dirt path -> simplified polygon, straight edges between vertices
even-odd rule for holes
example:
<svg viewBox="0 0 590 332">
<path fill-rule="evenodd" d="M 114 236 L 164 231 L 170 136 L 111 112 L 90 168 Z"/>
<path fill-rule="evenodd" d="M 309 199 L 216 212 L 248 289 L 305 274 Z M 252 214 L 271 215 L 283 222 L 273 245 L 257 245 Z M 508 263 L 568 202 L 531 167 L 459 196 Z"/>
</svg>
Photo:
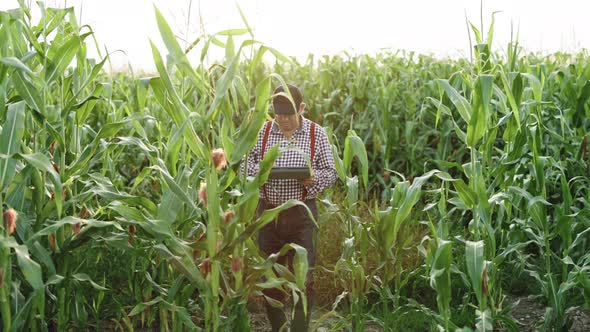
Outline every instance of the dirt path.
<svg viewBox="0 0 590 332">
<path fill-rule="evenodd" d="M 262 299 L 251 300 L 249 303 L 250 319 L 251 332 L 266 332 L 271 331 L 271 326 L 266 316 L 263 304 Z M 310 326 L 310 331 L 324 332 L 333 331 L 334 326 L 337 322 L 337 317 L 330 317 L 329 310 L 315 307 L 312 311 L 312 314 Z M 365 332 L 382 332 L 385 330 L 380 327 L 373 324 L 369 324 L 365 328 Z M 285 312 L 290 312 L 288 307 Z M 339 331 L 347 331 L 344 329 L 340 329 Z"/>
<path fill-rule="evenodd" d="M 511 314 L 515 319 L 520 331 L 525 332 L 530 332 L 539 331 L 544 319 L 546 309 L 540 300 L 531 296 L 527 297 L 509 295 L 507 299 L 508 304 L 518 301 Z M 590 332 L 590 310 L 580 309 L 576 309 L 571 312 L 573 323 L 569 331 L 572 332 Z M 266 332 L 271 330 L 262 306 L 254 306 L 250 308 L 251 310 L 251 327 L 253 332 Z M 335 322 L 335 318 L 328 318 L 322 317 L 329 311 L 315 309 L 312 313 L 312 321 L 313 331 L 324 332 L 331 331 Z M 372 332 L 385 331 L 377 326 L 368 326 L 366 331 Z"/>
<path fill-rule="evenodd" d="M 271 331 L 270 325 L 264 313 L 260 312 L 260 313 L 251 313 L 250 327 L 252 332 L 266 332 Z M 311 327 L 310 331 L 325 332 L 332 331 L 334 321 L 327 320 L 319 323 L 322 315 L 326 313 L 315 310 L 312 313 L 312 320 Z M 384 330 L 380 327 L 368 325 L 365 330 L 367 332 L 383 332 Z M 344 328 L 338 331 L 346 331 Z"/>
</svg>

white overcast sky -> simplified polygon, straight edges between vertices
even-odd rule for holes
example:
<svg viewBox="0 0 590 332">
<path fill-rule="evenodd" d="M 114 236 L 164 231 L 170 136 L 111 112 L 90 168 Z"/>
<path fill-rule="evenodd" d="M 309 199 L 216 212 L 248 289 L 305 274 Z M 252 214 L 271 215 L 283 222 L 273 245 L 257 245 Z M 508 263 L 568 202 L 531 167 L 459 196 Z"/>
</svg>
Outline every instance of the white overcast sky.
<svg viewBox="0 0 590 332">
<path fill-rule="evenodd" d="M 149 42 L 150 38 L 165 52 L 156 24 L 153 5 L 159 7 L 178 37 L 194 40 L 204 31 L 210 34 L 226 29 L 244 27 L 236 3 L 241 7 L 254 31 L 256 39 L 286 54 L 302 57 L 307 54 L 335 54 L 346 50 L 358 53 L 375 51 L 381 48 L 399 49 L 452 57 L 469 55 L 469 42 L 464 15 L 473 23 L 480 27 L 480 1 L 476 0 L 355 0 L 299 0 L 295 1 L 273 0 L 73 0 L 48 0 L 44 3 L 49 7 L 74 6 L 78 20 L 92 26 L 100 46 L 111 51 L 124 50 L 111 55 L 113 69 L 122 68 L 128 63 L 136 70 L 153 71 L 154 67 Z M 559 0 L 489 0 L 483 2 L 483 18 L 486 31 L 493 11 L 501 11 L 496 16 L 494 50 L 503 51 L 510 38 L 511 23 L 519 32 L 521 45 L 528 51 L 554 52 L 559 50 L 571 52 L 590 47 L 590 22 L 587 1 Z M 0 10 L 18 7 L 18 0 L 0 0 Z M 24 0 L 34 5 L 36 1 Z"/>
</svg>

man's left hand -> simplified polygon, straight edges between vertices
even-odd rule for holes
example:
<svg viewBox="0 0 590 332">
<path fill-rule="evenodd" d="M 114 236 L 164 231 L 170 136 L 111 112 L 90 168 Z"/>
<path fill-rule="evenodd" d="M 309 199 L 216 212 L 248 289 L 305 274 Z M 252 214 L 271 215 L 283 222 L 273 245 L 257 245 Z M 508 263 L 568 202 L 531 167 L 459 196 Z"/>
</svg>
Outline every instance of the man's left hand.
<svg viewBox="0 0 590 332">
<path fill-rule="evenodd" d="M 315 180 L 312 176 L 311 178 L 303 179 L 298 179 L 298 182 L 303 185 L 306 186 L 310 186 L 314 184 Z"/>
</svg>

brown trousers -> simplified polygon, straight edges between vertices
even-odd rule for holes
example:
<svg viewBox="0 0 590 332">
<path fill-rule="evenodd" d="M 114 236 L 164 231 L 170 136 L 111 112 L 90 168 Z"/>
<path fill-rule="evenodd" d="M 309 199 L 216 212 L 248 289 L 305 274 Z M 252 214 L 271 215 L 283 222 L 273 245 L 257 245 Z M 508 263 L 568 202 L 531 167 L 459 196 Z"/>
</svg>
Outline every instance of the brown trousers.
<svg viewBox="0 0 590 332">
<path fill-rule="evenodd" d="M 313 302 L 313 269 L 315 266 L 315 257 L 314 234 L 316 230 L 316 226 L 306 210 L 303 206 L 295 206 L 281 212 L 275 221 L 269 223 L 262 228 L 258 234 L 258 244 L 261 251 L 268 255 L 279 252 L 284 245 L 290 243 L 295 243 L 307 249 L 309 272 L 306 279 L 307 317 L 303 314 L 303 307 L 300 300 L 295 309 L 295 316 L 291 326 L 291 331 L 306 331 Z M 279 331 L 286 321 L 284 314 L 281 309 L 273 308 L 267 304 L 267 310 L 269 318 L 273 327 L 273 331 Z M 286 295 L 278 289 L 267 289 L 262 292 L 267 296 L 280 302 L 285 303 Z M 288 266 L 291 271 L 293 271 L 293 265 L 294 251 L 290 250 L 286 255 L 282 256 L 278 259 L 278 263 Z M 311 211 L 317 222 L 318 216 L 317 205 L 315 200 L 311 199 L 304 202 Z M 267 209 L 275 208 L 275 206 L 270 205 L 261 200 L 258 206 L 257 215 L 259 216 Z"/>
</svg>

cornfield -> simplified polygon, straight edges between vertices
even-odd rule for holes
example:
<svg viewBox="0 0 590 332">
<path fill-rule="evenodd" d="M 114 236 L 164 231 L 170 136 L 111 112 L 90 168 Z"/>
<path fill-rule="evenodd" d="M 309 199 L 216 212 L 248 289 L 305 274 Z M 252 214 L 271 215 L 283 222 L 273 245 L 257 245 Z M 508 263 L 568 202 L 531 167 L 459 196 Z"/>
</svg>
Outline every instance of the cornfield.
<svg viewBox="0 0 590 332">
<path fill-rule="evenodd" d="M 493 20 L 487 32 L 470 25 L 474 42 L 472 59 L 446 60 L 403 52 L 368 55 L 311 56 L 301 62 L 257 41 L 248 27 L 201 36 L 184 50 L 160 11 L 153 9 L 166 50 L 151 46 L 157 73 L 149 77 L 105 73 L 108 56 L 97 60 L 86 57 L 94 41 L 91 26 L 79 26 L 73 9 L 41 8 L 42 18 L 35 23 L 23 1 L 18 9 L 0 12 L 0 206 L 0 314 L 2 331 L 72 331 L 76 330 L 251 331 L 249 304 L 267 288 L 281 287 L 295 299 L 301 299 L 308 269 L 305 249 L 292 244 L 281 251 L 296 250 L 294 273 L 277 267 L 277 255 L 262 256 L 254 239 L 258 230 L 274 219 L 281 210 L 303 203 L 293 200 L 256 218 L 259 191 L 280 151 L 269 149 L 256 178 L 240 173 L 240 160 L 254 146 L 258 133 L 267 119 L 272 87 L 291 81 L 301 85 L 309 111 L 305 115 L 328 129 L 339 178 L 338 184 L 322 196 L 318 245 L 323 255 L 315 272 L 324 310 L 314 325 L 329 324 L 328 331 L 364 331 L 369 327 L 387 331 L 518 331 L 523 328 L 513 316 L 509 294 L 533 295 L 545 308 L 544 319 L 533 328 L 545 331 L 565 331 L 572 328 L 574 309 L 590 309 L 590 162 L 587 144 L 590 110 L 590 58 L 587 53 L 525 54 L 514 39 L 504 55 L 493 51 Z M 226 56 L 213 66 L 205 66 L 203 60 L 211 48 L 222 48 Z M 201 63 L 190 64 L 188 54 L 199 49 Z"/>
</svg>

